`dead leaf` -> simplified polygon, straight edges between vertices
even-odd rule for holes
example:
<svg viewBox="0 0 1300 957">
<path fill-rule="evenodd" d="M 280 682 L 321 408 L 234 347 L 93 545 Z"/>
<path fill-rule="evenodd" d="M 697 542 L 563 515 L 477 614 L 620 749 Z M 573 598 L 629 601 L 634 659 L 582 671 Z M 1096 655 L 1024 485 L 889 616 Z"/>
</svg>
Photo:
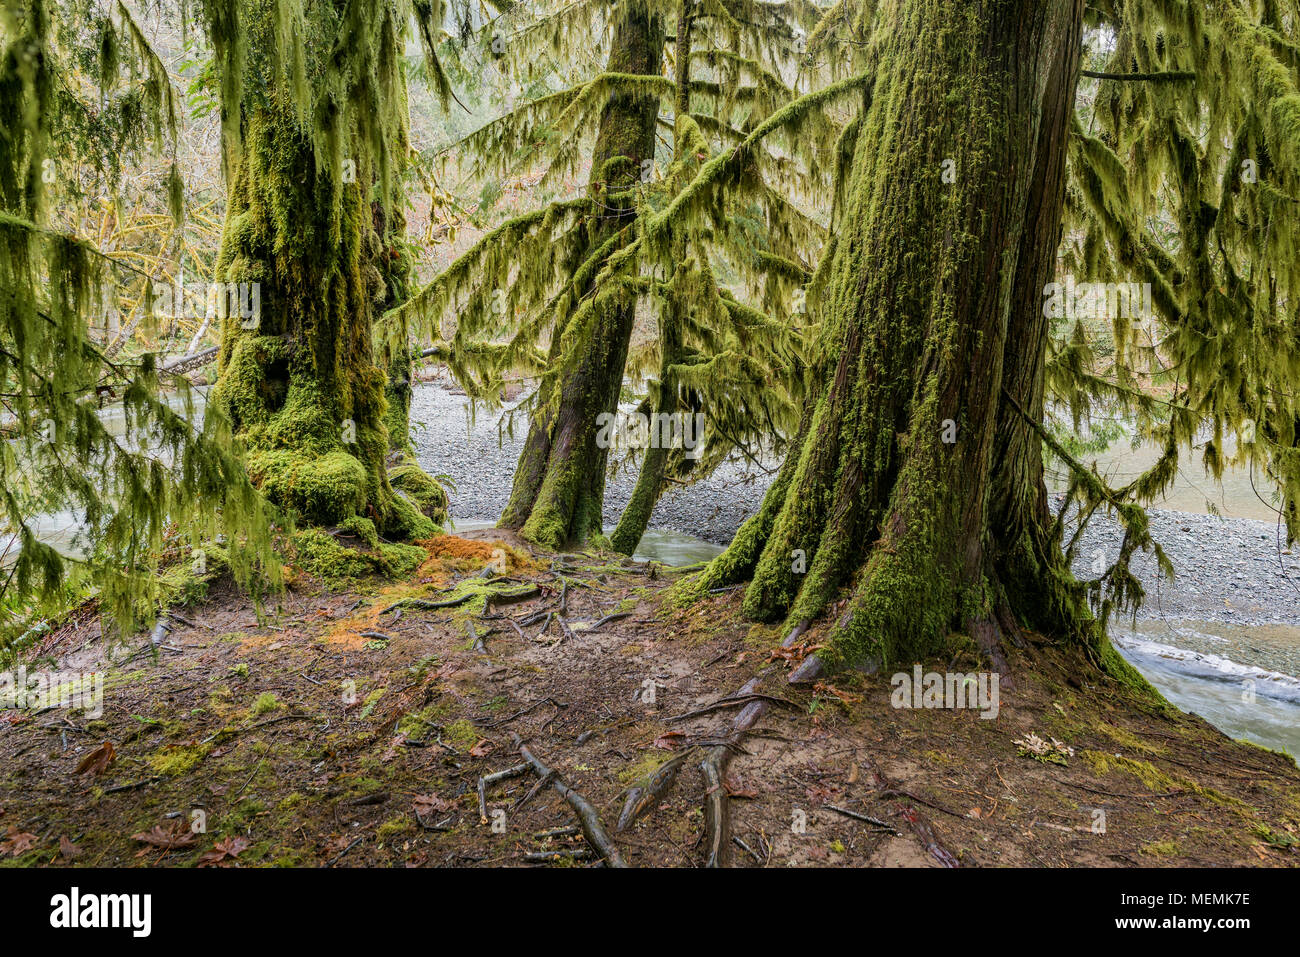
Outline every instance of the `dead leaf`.
<svg viewBox="0 0 1300 957">
<path fill-rule="evenodd" d="M 729 797 L 736 799 L 753 799 L 759 797 L 759 792 L 755 789 L 746 786 L 739 777 L 732 775 L 728 775 L 724 780 L 724 786 Z"/>
<path fill-rule="evenodd" d="M 198 866 L 214 866 L 237 858 L 239 854 L 249 846 L 250 842 L 245 838 L 237 836 L 223 839 L 215 842 L 213 849 L 200 856 Z"/>
<path fill-rule="evenodd" d="M 0 840 L 0 854 L 6 854 L 13 857 L 18 857 L 33 847 L 37 840 L 36 835 L 26 832 L 20 832 L 16 826 L 12 825 L 6 830 L 3 840 Z"/>
<path fill-rule="evenodd" d="M 680 731 L 668 731 L 657 737 L 653 743 L 653 747 L 665 750 L 675 750 L 679 739 L 686 737 L 685 733 Z"/>
<path fill-rule="evenodd" d="M 166 827 L 155 825 L 149 832 L 140 832 L 132 835 L 132 839 L 166 850 L 174 850 L 190 846 L 194 843 L 196 836 L 182 821 L 176 820 Z"/>
<path fill-rule="evenodd" d="M 60 851 L 60 855 L 64 860 L 69 861 L 74 860 L 82 855 L 83 851 L 76 845 L 65 835 L 60 837 L 59 843 Z"/>
<path fill-rule="evenodd" d="M 456 806 L 454 801 L 448 801 L 435 794 L 428 794 L 424 795 L 416 795 L 413 800 L 413 807 L 417 814 L 429 811 L 444 812 L 451 810 Z"/>
<path fill-rule="evenodd" d="M 495 749 L 495 745 L 488 739 L 480 739 L 469 751 L 470 755 L 476 757 L 483 757 L 490 753 Z"/>
<path fill-rule="evenodd" d="M 383 763 L 391 762 L 397 755 L 404 742 L 407 740 L 407 736 L 404 732 L 396 735 L 390 742 L 381 759 Z"/>
<path fill-rule="evenodd" d="M 84 757 L 77 767 L 76 774 L 92 773 L 96 776 L 102 775 L 113 761 L 116 755 L 115 750 L 111 742 L 105 741 L 97 748 Z"/>
</svg>

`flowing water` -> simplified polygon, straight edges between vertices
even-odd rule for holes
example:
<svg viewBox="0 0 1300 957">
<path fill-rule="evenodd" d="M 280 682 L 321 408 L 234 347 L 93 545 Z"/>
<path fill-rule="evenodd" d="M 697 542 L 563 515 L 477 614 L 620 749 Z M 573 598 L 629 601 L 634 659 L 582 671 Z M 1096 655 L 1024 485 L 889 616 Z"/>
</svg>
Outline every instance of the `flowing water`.
<svg viewBox="0 0 1300 957">
<path fill-rule="evenodd" d="M 1288 671 L 1272 670 L 1271 665 L 1295 660 L 1300 651 L 1300 627 L 1275 625 L 1243 626 L 1227 623 L 1183 622 L 1173 628 L 1162 622 L 1138 622 L 1137 628 L 1115 629 L 1112 635 L 1116 647 L 1166 698 L 1183 710 L 1196 713 L 1232 737 L 1245 739 L 1275 750 L 1284 750 L 1294 757 L 1300 756 L 1300 680 L 1295 676 L 1300 670 L 1290 663 Z"/>
</svg>

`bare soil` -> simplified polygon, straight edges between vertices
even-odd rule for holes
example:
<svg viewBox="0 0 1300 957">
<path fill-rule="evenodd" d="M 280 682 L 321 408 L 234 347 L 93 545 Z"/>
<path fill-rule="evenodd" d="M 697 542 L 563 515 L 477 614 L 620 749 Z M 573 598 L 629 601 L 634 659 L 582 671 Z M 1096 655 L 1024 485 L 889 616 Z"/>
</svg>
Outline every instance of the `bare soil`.
<svg viewBox="0 0 1300 957">
<path fill-rule="evenodd" d="M 295 866 L 600 866 L 556 780 L 591 803 L 623 860 L 631 866 L 696 867 L 705 862 L 712 822 L 701 758 L 721 742 L 732 750 L 725 777 L 723 863 L 730 866 L 1294 866 L 1300 862 L 1300 773 L 1288 757 L 1230 740 L 1202 720 L 1160 705 L 1101 677 L 1082 658 L 1041 638 L 1011 652 L 996 719 L 974 710 L 892 708 L 889 675 L 848 674 L 813 687 L 789 686 L 784 677 L 801 653 L 781 651 L 779 631 L 743 620 L 735 590 L 680 608 L 667 588 L 684 573 L 598 554 L 541 556 L 497 530 L 437 539 L 417 582 L 371 582 L 332 592 L 302 574 L 263 612 L 228 582 L 214 582 L 204 602 L 184 608 L 155 656 L 145 634 L 113 647 L 103 642 L 94 606 L 83 607 L 27 654 L 29 666 L 106 673 L 102 718 L 61 710 L 0 712 L 0 862 L 8 865 Z M 406 598 L 440 601 L 507 547 L 504 588 L 539 585 L 536 597 L 501 605 L 387 609 Z M 675 783 L 630 828 L 616 830 L 628 793 L 685 751 Z M 523 764 L 513 734 L 556 774 L 545 780 L 532 769 L 486 784 L 480 812 L 479 778 Z M 740 706 L 759 700 L 768 710 L 744 736 L 729 733 Z M 988 667 L 962 654 L 926 669 L 972 672 Z M 1041 760 L 1025 744 L 1030 734 L 1059 745 L 1055 760 Z M 755 697 L 722 701 L 764 672 Z"/>
</svg>

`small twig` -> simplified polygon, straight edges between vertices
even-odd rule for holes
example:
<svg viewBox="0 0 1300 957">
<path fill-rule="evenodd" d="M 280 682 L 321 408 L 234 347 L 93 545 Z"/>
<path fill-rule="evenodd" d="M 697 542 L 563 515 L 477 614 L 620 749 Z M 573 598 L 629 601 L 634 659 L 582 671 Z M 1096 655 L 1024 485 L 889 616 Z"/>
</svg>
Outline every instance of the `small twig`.
<svg viewBox="0 0 1300 957">
<path fill-rule="evenodd" d="M 504 770 L 480 777 L 477 788 L 478 790 L 480 817 L 481 823 L 486 824 L 488 820 L 486 801 L 486 792 L 487 786 L 528 772 L 530 768 L 528 764 L 521 764 Z"/>
<path fill-rule="evenodd" d="M 848 817 L 861 821 L 875 825 L 879 828 L 890 831 L 896 835 L 900 834 L 897 828 L 882 820 L 871 816 L 850 810 L 836 805 L 826 804 L 826 808 Z"/>
<path fill-rule="evenodd" d="M 584 847 L 552 850 L 548 851 L 540 851 L 526 852 L 525 859 L 530 862 L 545 862 L 568 859 L 583 859 L 591 857 L 591 849 Z"/>
<path fill-rule="evenodd" d="M 733 836 L 732 841 L 743 850 L 753 857 L 761 867 L 764 863 L 764 859 L 751 848 L 738 836 Z"/>
<path fill-rule="evenodd" d="M 356 846 L 362 842 L 363 838 L 360 836 L 355 839 L 336 856 L 327 863 L 325 867 L 331 867 L 345 855 Z"/>
</svg>

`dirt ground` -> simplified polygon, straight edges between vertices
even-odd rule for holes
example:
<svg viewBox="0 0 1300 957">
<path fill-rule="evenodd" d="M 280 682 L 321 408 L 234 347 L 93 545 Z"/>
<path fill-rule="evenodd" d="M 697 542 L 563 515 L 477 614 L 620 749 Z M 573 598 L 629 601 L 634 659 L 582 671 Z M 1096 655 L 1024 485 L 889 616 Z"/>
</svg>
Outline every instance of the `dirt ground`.
<svg viewBox="0 0 1300 957">
<path fill-rule="evenodd" d="M 968 710 L 891 707 L 890 675 L 836 675 L 833 685 L 789 686 L 779 630 L 744 621 L 734 589 L 681 608 L 667 588 L 684 572 L 597 555 L 541 556 L 491 530 L 434 540 L 417 582 L 370 581 L 332 592 L 301 574 L 262 614 L 228 582 L 216 581 L 204 601 L 180 609 L 155 656 L 145 633 L 110 649 L 102 640 L 94 607 L 84 608 L 27 653 L 27 667 L 105 672 L 102 717 L 63 710 L 0 712 L 0 862 L 6 865 L 319 866 L 601 866 L 562 793 L 565 783 L 590 804 L 622 860 L 632 866 L 702 866 L 714 841 L 726 866 L 1295 866 L 1300 860 L 1300 773 L 1287 757 L 1228 739 L 1199 718 L 1164 709 L 1098 677 L 1082 660 L 1044 641 L 1011 652 L 996 719 Z M 640 803 L 646 813 L 619 831 L 622 809 L 675 768 L 674 784 Z M 719 788 L 710 789 L 700 760 L 722 748 L 731 756 Z M 524 765 L 514 735 L 554 774 L 527 768 L 484 783 L 480 809 L 480 778 Z M 740 707 L 760 702 L 768 708 L 746 735 L 729 734 Z M 422 608 L 477 588 L 499 591 L 498 600 Z M 976 672 L 987 667 L 960 657 L 926 670 Z M 751 695 L 727 702 L 748 680 L 761 675 Z"/>
</svg>

